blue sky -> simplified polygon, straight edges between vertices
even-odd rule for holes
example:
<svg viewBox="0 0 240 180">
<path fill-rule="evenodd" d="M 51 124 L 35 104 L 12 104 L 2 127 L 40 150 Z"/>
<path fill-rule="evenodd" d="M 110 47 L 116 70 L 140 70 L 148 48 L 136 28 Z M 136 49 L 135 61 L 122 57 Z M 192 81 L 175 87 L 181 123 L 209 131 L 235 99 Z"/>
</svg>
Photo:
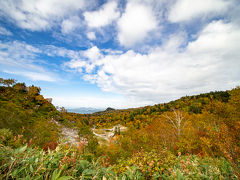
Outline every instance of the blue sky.
<svg viewBox="0 0 240 180">
<path fill-rule="evenodd" d="M 46 97 L 52 97 L 54 105 L 63 106 L 69 108 L 84 107 L 107 108 L 105 107 L 123 108 L 136 107 L 166 102 L 184 96 L 218 90 L 224 90 L 233 88 L 240 84 L 240 4 L 239 0 L 130 0 L 108 0 L 103 1 L 91 0 L 0 0 L 0 76 L 4 78 L 14 78 L 29 85 L 33 84 L 42 88 L 42 94 Z"/>
</svg>

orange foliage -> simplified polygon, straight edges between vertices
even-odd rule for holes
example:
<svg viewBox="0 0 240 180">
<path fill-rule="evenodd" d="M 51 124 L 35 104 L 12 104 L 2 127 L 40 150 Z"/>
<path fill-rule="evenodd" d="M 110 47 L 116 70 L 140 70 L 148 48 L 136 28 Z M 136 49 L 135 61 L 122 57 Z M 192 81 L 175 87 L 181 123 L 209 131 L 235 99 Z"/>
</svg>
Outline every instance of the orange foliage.
<svg viewBox="0 0 240 180">
<path fill-rule="evenodd" d="M 58 143 L 51 141 L 52 142 L 48 142 L 44 144 L 43 145 L 43 150 L 48 151 L 48 149 L 53 150 L 55 150 L 58 144 Z"/>
</svg>

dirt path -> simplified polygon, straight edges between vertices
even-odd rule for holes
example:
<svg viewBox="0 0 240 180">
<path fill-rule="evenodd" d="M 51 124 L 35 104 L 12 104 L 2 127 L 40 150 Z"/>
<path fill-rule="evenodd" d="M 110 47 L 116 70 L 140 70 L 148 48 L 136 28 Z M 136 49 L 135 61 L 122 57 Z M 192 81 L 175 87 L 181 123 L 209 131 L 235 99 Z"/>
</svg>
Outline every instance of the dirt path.
<svg viewBox="0 0 240 180">
<path fill-rule="evenodd" d="M 98 137 L 101 138 L 102 138 L 109 142 L 110 141 L 110 137 L 111 139 L 114 135 L 114 133 L 112 132 L 107 132 L 104 134 L 97 134 L 93 129 L 93 134 Z"/>
<path fill-rule="evenodd" d="M 117 125 L 113 127 L 108 129 L 98 129 L 92 128 L 92 131 L 94 135 L 107 141 L 108 143 L 112 137 L 114 137 L 116 129 L 119 129 L 120 132 L 123 132 L 127 130 L 127 127 L 121 125 Z M 97 131 L 96 130 L 104 132 L 100 134 L 95 132 Z"/>
</svg>

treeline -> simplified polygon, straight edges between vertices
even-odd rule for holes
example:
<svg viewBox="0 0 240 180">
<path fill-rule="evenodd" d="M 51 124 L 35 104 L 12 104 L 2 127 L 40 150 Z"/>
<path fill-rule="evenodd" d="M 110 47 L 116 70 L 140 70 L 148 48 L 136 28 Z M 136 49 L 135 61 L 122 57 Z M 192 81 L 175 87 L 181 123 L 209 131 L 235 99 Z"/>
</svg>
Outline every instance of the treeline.
<svg viewBox="0 0 240 180">
<path fill-rule="evenodd" d="M 215 92 L 211 92 L 193 96 L 189 96 L 183 97 L 177 100 L 166 103 L 158 104 L 151 106 L 147 106 L 138 108 L 134 108 L 119 110 L 114 110 L 114 109 L 98 112 L 91 114 L 84 114 L 70 113 L 73 119 L 82 119 L 90 125 L 96 125 L 96 127 L 108 127 L 118 124 L 134 127 L 138 129 L 145 126 L 150 124 L 154 120 L 159 117 L 162 113 L 170 111 L 177 109 L 186 112 L 190 114 L 201 114 L 204 109 L 211 103 L 217 101 L 223 103 L 227 103 L 229 99 L 231 91 L 217 91 Z"/>
</svg>

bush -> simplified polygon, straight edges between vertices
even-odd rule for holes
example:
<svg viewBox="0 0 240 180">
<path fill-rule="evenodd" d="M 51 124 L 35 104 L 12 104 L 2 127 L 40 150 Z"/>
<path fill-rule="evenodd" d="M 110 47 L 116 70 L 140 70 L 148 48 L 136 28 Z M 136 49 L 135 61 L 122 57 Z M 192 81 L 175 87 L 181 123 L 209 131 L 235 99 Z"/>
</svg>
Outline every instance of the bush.
<svg viewBox="0 0 240 180">
<path fill-rule="evenodd" d="M 7 129 L 0 129 L 0 144 L 7 146 L 12 144 L 13 142 L 13 135 L 11 130 Z"/>
<path fill-rule="evenodd" d="M 134 166 L 134 165 L 138 166 L 140 171 L 148 178 L 156 175 L 157 174 L 163 174 L 168 168 L 173 166 L 175 164 L 176 160 L 176 156 L 175 156 L 170 152 L 166 150 L 161 150 L 161 152 L 157 152 L 156 150 L 153 150 L 149 152 L 142 151 L 135 153 L 133 156 L 126 160 L 127 159 L 121 159 L 115 169 L 118 173 L 120 173 L 124 171 L 130 166 Z"/>
<path fill-rule="evenodd" d="M 226 159 L 222 158 L 211 158 L 207 157 L 203 158 L 200 158 L 196 156 L 188 155 L 190 156 L 179 156 L 177 160 L 175 165 L 173 167 L 169 167 L 167 173 L 163 174 L 161 177 L 164 179 L 237 179 L 233 172 L 234 172 L 232 167 L 231 166 L 231 165 Z"/>
<path fill-rule="evenodd" d="M 97 161 L 90 161 L 86 159 L 84 155 L 79 152 L 78 150 L 73 148 L 67 149 L 64 148 L 64 145 L 59 145 L 55 150 L 46 152 L 42 150 L 29 148 L 25 146 L 15 149 L 8 147 L 0 147 L 0 179 L 19 179 L 23 178 L 28 179 L 50 179 L 54 180 L 61 179 L 115 179 L 131 179 L 142 179 L 140 171 L 136 168 L 128 168 L 128 170 L 121 175 L 118 175 L 112 171 L 112 168 L 105 168 Z"/>
</svg>

